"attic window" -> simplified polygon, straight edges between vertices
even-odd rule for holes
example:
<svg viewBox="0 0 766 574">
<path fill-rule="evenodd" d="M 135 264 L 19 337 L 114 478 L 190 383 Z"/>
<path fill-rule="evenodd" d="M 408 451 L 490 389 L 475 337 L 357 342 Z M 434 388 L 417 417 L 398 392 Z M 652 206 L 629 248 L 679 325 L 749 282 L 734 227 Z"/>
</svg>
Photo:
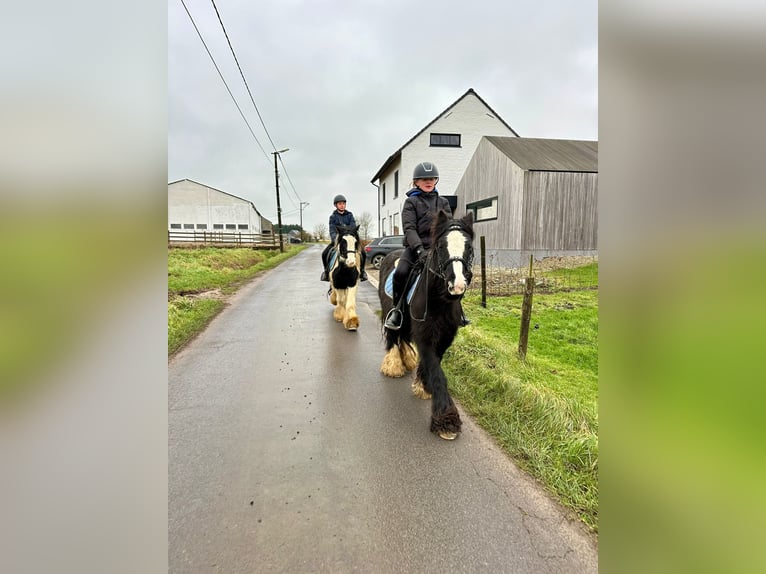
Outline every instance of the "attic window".
<svg viewBox="0 0 766 574">
<path fill-rule="evenodd" d="M 461 147 L 461 134 L 456 134 L 430 133 L 430 146 L 435 147 Z"/>
<path fill-rule="evenodd" d="M 497 219 L 497 196 L 489 199 L 474 202 L 466 205 L 466 212 L 473 212 L 474 218 L 475 221 L 479 221 Z"/>
</svg>

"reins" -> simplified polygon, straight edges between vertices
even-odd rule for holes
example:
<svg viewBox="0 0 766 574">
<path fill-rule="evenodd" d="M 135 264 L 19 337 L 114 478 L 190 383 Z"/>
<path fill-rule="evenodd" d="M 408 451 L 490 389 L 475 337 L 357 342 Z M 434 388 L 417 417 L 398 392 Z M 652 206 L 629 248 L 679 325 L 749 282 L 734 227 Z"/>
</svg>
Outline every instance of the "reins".
<svg viewBox="0 0 766 574">
<path fill-rule="evenodd" d="M 446 284 L 447 280 L 445 276 L 446 269 L 449 265 L 455 262 L 462 262 L 464 269 L 464 274 L 469 285 L 472 278 L 472 261 L 467 261 L 462 257 L 454 256 L 445 261 L 440 263 L 436 254 L 436 246 L 440 238 L 451 231 L 457 230 L 464 234 L 463 228 L 459 225 L 452 223 L 443 233 L 436 237 L 431 248 L 427 254 L 425 262 L 421 264 L 426 272 L 424 274 L 424 286 L 426 295 L 425 300 L 425 309 L 421 318 L 414 317 L 411 304 L 409 307 L 410 316 L 412 320 L 420 322 L 425 322 L 428 312 L 428 282 L 429 274 L 433 274 L 442 279 Z M 417 268 L 417 262 L 411 272 L 406 285 L 409 285 L 412 274 Z M 436 258 L 436 270 L 431 263 L 431 258 Z M 465 292 L 458 296 L 456 300 L 461 300 L 465 294 Z M 401 295 L 406 298 L 406 292 Z"/>
</svg>

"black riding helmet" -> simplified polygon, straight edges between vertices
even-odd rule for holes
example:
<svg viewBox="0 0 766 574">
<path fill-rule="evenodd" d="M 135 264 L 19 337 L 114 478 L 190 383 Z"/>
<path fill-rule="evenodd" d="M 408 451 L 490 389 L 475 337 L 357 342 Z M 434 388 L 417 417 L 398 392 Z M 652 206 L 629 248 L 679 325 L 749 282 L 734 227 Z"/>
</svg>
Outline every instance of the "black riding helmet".
<svg viewBox="0 0 766 574">
<path fill-rule="evenodd" d="M 333 204 L 336 205 L 340 202 L 347 202 L 345 196 L 341 195 L 336 195 L 333 201 Z"/>
<path fill-rule="evenodd" d="M 434 163 L 428 162 L 420 162 L 414 169 L 412 179 L 414 180 L 428 178 L 439 178 L 439 173 L 437 168 Z"/>
</svg>

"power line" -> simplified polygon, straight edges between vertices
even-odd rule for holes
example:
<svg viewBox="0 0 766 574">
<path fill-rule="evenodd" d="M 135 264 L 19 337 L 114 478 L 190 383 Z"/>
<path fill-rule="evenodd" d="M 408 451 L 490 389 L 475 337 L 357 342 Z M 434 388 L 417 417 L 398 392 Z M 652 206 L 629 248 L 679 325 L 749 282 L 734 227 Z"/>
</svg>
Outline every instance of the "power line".
<svg viewBox="0 0 766 574">
<path fill-rule="evenodd" d="M 262 126 L 268 138 L 272 145 L 274 152 L 277 149 L 271 137 L 255 101 L 237 57 L 234 49 L 223 22 L 220 13 L 214 0 L 211 0 L 223 32 L 225 36 L 231 52 L 243 81 Z M 283 160 L 280 154 L 279 159 L 285 174 L 299 202 L 303 202 L 288 174 Z"/>
<path fill-rule="evenodd" d="M 268 154 L 264 149 L 253 130 L 235 98 L 214 58 L 207 45 L 188 8 L 183 0 L 180 0 L 201 41 L 213 64 L 241 116 L 248 128 L 248 129 L 269 163 L 271 162 Z"/>
</svg>

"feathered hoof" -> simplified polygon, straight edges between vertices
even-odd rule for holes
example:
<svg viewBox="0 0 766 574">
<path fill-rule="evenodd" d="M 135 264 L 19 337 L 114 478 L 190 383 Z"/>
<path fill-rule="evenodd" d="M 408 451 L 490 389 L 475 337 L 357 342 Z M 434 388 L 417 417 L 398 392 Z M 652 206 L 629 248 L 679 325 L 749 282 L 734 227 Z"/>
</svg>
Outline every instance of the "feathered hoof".
<svg viewBox="0 0 766 574">
<path fill-rule="evenodd" d="M 416 352 L 414 348 L 408 345 L 401 345 L 400 351 L 402 356 L 402 360 L 406 369 L 409 370 L 413 370 L 417 367 L 418 361 L 418 357 Z"/>
<path fill-rule="evenodd" d="M 432 395 L 425 390 L 420 377 L 416 377 L 411 386 L 412 391 L 413 395 L 419 398 L 426 400 L 431 399 Z"/>
<path fill-rule="evenodd" d="M 336 305 L 337 303 L 337 298 L 335 290 L 332 290 L 330 296 L 330 302 L 332 305 Z"/>
<path fill-rule="evenodd" d="M 355 331 L 358 329 L 359 325 L 359 321 L 358 317 L 351 317 L 353 318 L 349 318 L 345 323 L 344 321 L 344 326 L 347 330 L 351 331 Z"/>
<path fill-rule="evenodd" d="M 461 431 L 462 422 L 455 406 L 453 405 L 440 415 L 432 415 L 431 422 L 431 426 L 430 430 L 446 440 L 454 440 Z"/>
<path fill-rule="evenodd" d="M 402 363 L 397 347 L 393 347 L 385 356 L 381 364 L 380 370 L 385 376 L 393 378 L 400 378 L 404 376 L 407 371 Z"/>
</svg>

